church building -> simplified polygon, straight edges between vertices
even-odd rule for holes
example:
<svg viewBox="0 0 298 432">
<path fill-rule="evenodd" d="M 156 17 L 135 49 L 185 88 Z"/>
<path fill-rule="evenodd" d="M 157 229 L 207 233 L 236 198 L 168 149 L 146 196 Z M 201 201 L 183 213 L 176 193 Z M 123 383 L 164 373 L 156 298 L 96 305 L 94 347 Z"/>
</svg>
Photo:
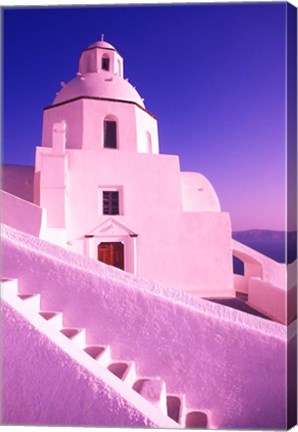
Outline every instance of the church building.
<svg viewBox="0 0 298 432">
<path fill-rule="evenodd" d="M 180 171 L 179 156 L 159 154 L 157 119 L 145 108 L 144 101 L 124 76 L 123 59 L 116 49 L 102 39 L 81 52 L 77 76 L 62 87 L 51 105 L 44 109 L 42 145 L 36 148 L 35 167 L 9 166 L 5 187 L 1 192 L 1 323 L 3 364 L 1 409 L 3 424 L 12 425 L 148 428 L 175 429 L 245 430 L 257 428 L 264 430 L 281 430 L 294 423 L 296 402 L 295 386 L 287 384 L 287 370 L 295 371 L 296 357 L 297 263 L 278 263 L 232 238 L 230 213 L 222 212 L 217 194 L 208 179 L 199 173 Z M 243 274 L 233 274 L 233 256 L 243 262 Z"/>
<path fill-rule="evenodd" d="M 137 275 L 155 280 L 181 290 L 198 293 L 203 296 L 234 295 L 233 278 L 231 223 L 229 214 L 221 211 L 219 200 L 213 187 L 206 177 L 198 173 L 180 171 L 179 156 L 159 154 L 158 127 L 156 118 L 146 108 L 143 100 L 133 86 L 124 77 L 123 59 L 115 48 L 102 39 L 81 52 L 78 71 L 75 78 L 62 86 L 51 106 L 44 108 L 42 144 L 36 151 L 34 203 L 46 209 L 47 219 L 47 239 L 72 251 L 88 256 Z"/>
</svg>

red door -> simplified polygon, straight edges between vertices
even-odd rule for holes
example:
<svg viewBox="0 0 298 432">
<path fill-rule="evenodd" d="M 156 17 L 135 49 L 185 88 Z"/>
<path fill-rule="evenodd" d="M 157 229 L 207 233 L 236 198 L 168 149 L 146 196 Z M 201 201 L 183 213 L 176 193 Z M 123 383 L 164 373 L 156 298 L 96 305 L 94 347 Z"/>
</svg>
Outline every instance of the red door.
<svg viewBox="0 0 298 432">
<path fill-rule="evenodd" d="M 120 269 L 124 270 L 124 247 L 123 243 L 119 242 L 103 242 L 98 245 L 98 260 L 106 264 L 114 266 Z"/>
</svg>

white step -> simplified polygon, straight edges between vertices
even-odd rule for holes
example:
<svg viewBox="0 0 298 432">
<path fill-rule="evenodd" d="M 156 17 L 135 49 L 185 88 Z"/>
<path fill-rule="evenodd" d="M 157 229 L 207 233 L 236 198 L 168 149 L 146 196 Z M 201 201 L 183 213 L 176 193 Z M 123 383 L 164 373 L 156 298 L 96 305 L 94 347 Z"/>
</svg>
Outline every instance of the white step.
<svg viewBox="0 0 298 432">
<path fill-rule="evenodd" d="M 113 361 L 108 367 L 109 370 L 116 376 L 120 379 L 123 379 L 124 376 L 129 367 L 129 363 L 128 362 L 118 361 Z"/>
<path fill-rule="evenodd" d="M 106 366 L 106 367 L 110 364 L 112 359 L 111 358 L 110 348 L 109 346 L 95 345 L 89 345 L 84 348 L 85 352 L 96 361 L 100 363 L 102 366 Z"/>
<path fill-rule="evenodd" d="M 63 328 L 63 314 L 60 312 L 41 311 L 38 313 L 47 321 L 56 328 L 60 330 L 61 329 Z"/>
<path fill-rule="evenodd" d="M 186 413 L 185 420 L 185 428 L 208 429 L 208 420 L 207 415 L 203 412 L 194 410 Z"/>
<path fill-rule="evenodd" d="M 40 294 L 18 294 L 17 297 L 21 299 L 24 303 L 26 306 L 30 306 L 33 309 L 38 312 L 40 311 Z"/>
<path fill-rule="evenodd" d="M 136 371 L 135 364 L 134 362 L 118 361 L 113 361 L 108 367 L 109 370 L 116 376 L 120 379 L 125 382 L 126 382 L 131 388 L 136 379 Z"/>
<path fill-rule="evenodd" d="M 136 382 L 133 387 L 137 392 L 167 415 L 167 409 L 166 388 L 166 383 L 159 378 L 148 378 L 146 379 L 141 379 Z"/>
<path fill-rule="evenodd" d="M 97 360 L 101 365 L 106 366 L 111 362 L 111 353 L 110 346 L 106 346 L 100 355 L 97 359 Z"/>
<path fill-rule="evenodd" d="M 16 279 L 8 279 L 5 278 L 1 279 L 1 296 L 4 291 L 10 293 L 17 295 L 18 293 L 18 280 Z"/>
<path fill-rule="evenodd" d="M 129 363 L 127 368 L 123 376 L 122 375 L 122 380 L 128 384 L 131 388 L 133 385 L 133 384 L 136 380 L 137 375 L 136 374 L 136 370 L 135 361 L 134 363 L 133 361 Z"/>
<path fill-rule="evenodd" d="M 63 328 L 59 331 L 65 336 L 72 341 L 77 345 L 83 348 L 84 347 L 85 349 L 86 343 L 86 336 L 85 329 L 77 328 Z"/>
<path fill-rule="evenodd" d="M 184 426 L 185 426 L 185 400 L 184 395 L 167 395 L 167 413 L 170 418 L 180 424 Z"/>
</svg>

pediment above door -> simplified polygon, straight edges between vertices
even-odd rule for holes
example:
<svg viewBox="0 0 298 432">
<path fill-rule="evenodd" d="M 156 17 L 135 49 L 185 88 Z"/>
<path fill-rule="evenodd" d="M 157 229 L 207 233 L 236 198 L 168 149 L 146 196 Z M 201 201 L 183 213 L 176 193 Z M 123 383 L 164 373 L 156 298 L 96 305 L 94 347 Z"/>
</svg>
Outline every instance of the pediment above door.
<svg viewBox="0 0 298 432">
<path fill-rule="evenodd" d="M 127 226 L 121 223 L 115 219 L 111 217 L 105 221 L 89 232 L 88 232 L 86 236 L 94 237 L 111 236 L 131 236 L 133 237 L 138 235 L 131 229 Z"/>
</svg>

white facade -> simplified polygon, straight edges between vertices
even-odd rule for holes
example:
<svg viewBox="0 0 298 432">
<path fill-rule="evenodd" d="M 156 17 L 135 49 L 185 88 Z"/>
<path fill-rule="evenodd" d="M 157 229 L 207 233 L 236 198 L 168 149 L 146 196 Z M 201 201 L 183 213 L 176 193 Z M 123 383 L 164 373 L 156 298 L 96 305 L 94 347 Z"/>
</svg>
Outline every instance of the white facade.
<svg viewBox="0 0 298 432">
<path fill-rule="evenodd" d="M 47 218 L 52 240 L 76 252 L 87 255 L 141 276 L 148 277 L 187 291 L 197 291 L 204 295 L 233 294 L 233 280 L 230 218 L 228 213 L 221 212 L 218 198 L 210 182 L 199 173 L 181 173 L 177 156 L 159 155 L 157 119 L 146 110 L 142 99 L 133 87 L 123 76 L 123 59 L 113 46 L 101 40 L 83 51 L 79 64 L 79 72 L 74 79 L 62 87 L 51 106 L 44 110 L 42 146 L 37 148 L 35 175 L 35 203 L 47 209 Z"/>
</svg>

